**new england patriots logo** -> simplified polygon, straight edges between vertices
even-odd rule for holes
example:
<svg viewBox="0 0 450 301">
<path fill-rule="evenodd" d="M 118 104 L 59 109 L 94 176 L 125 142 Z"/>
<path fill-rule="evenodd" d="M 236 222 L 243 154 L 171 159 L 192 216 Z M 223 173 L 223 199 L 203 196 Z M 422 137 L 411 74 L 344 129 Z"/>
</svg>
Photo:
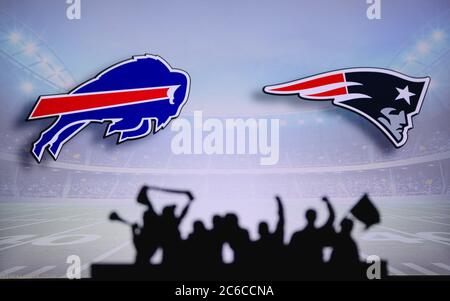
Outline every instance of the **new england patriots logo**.
<svg viewBox="0 0 450 301">
<path fill-rule="evenodd" d="M 190 79 L 187 73 L 178 69 L 172 69 L 170 65 L 159 56 L 144 54 L 118 63 L 101 72 L 94 78 L 75 88 L 67 94 L 40 96 L 27 120 L 47 118 L 56 118 L 55 122 L 40 134 L 39 139 L 33 143 L 31 151 L 36 160 L 40 162 L 46 149 L 56 160 L 64 144 L 92 122 L 102 123 L 108 122 L 104 137 L 114 134 L 118 134 L 117 144 L 128 140 L 141 138 L 161 130 L 173 119 L 178 117 L 184 105 L 187 101 L 190 87 Z"/>
<path fill-rule="evenodd" d="M 301 99 L 322 101 L 331 100 L 334 105 L 345 108 L 363 116 L 377 126 L 398 149 L 406 143 L 408 130 L 413 128 L 412 117 L 419 113 L 430 81 L 430 77 L 418 78 L 410 77 L 392 70 L 377 68 L 352 68 L 333 71 L 285 83 L 263 87 L 264 92 L 269 94 L 284 95 L 297 94 Z"/>
</svg>

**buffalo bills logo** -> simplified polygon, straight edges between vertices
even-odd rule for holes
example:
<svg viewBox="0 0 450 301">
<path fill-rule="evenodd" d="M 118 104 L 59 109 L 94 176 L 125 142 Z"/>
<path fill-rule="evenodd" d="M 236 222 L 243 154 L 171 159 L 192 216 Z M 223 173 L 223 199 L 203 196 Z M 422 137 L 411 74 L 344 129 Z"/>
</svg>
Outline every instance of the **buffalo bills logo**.
<svg viewBox="0 0 450 301">
<path fill-rule="evenodd" d="M 38 162 L 40 162 L 46 149 L 52 156 L 56 160 L 64 144 L 92 122 L 108 122 L 104 137 L 114 134 L 118 134 L 117 144 L 128 140 L 141 138 L 161 130 L 173 119 L 178 117 L 184 105 L 187 101 L 190 87 L 190 79 L 187 73 L 178 69 L 172 69 L 168 63 L 158 56 L 146 54 L 134 57 L 116 64 L 103 71 L 94 78 L 80 85 L 67 94 L 40 96 L 28 119 L 56 118 L 55 122 L 42 132 L 38 140 L 33 143 L 31 152 Z"/>
<path fill-rule="evenodd" d="M 296 94 L 302 99 L 319 101 L 331 100 L 334 105 L 345 108 L 363 116 L 377 126 L 390 140 L 398 148 L 406 143 L 408 130 L 413 128 L 412 117 L 419 113 L 430 81 L 430 77 L 418 78 L 410 77 L 391 70 L 376 68 L 353 68 L 329 72 L 293 81 L 264 87 L 264 92 L 269 94 L 284 95 Z"/>
</svg>

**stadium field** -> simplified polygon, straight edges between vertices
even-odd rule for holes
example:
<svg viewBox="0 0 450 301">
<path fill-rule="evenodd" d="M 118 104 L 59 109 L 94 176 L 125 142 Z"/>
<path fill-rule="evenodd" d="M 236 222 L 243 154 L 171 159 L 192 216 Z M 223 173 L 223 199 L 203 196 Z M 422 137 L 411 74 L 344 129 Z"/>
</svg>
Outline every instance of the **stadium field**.
<svg viewBox="0 0 450 301">
<path fill-rule="evenodd" d="M 134 249 L 130 240 L 131 234 L 128 227 L 122 224 L 110 222 L 107 217 L 112 210 L 116 210 L 128 220 L 139 221 L 143 208 L 123 200 L 106 200 L 67 202 L 57 202 L 53 201 L 32 202 L 4 201 L 0 203 L 0 278 L 64 278 L 69 265 L 66 261 L 68 256 L 75 255 L 80 256 L 82 268 L 82 277 L 90 277 L 90 265 L 95 262 L 133 263 L 134 258 Z M 367 255 L 376 255 L 388 261 L 388 267 L 390 275 L 450 275 L 450 203 L 444 195 L 436 198 L 424 197 L 416 197 L 404 199 L 383 198 L 375 201 L 381 214 L 382 223 L 374 226 L 366 231 L 359 227 L 355 228 L 354 235 L 359 245 L 363 260 Z M 344 216 L 351 203 L 347 200 L 336 200 L 335 204 L 338 220 Z M 190 230 L 190 225 L 196 217 L 195 211 L 183 223 L 182 230 L 184 237 Z M 249 228 L 252 238 L 256 237 L 256 229 Z M 287 229 L 286 242 L 294 229 Z M 287 219 L 296 218 L 290 209 Z M 247 221 L 243 218 L 240 223 L 247 227 Z M 255 225 L 252 220 L 248 225 Z M 286 204 L 288 208 L 293 204 Z"/>
</svg>

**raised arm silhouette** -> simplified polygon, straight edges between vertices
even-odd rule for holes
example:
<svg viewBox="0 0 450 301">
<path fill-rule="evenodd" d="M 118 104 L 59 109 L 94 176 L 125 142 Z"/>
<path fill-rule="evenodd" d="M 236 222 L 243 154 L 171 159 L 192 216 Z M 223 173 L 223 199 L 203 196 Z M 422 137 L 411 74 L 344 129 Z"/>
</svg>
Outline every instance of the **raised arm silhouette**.
<svg viewBox="0 0 450 301">
<path fill-rule="evenodd" d="M 340 231 L 336 235 L 333 246 L 333 250 L 331 254 L 330 263 L 332 268 L 336 270 L 345 270 L 348 277 L 354 278 L 359 276 L 361 263 L 359 256 L 358 247 L 356 243 L 351 234 L 353 227 L 353 221 L 345 217 L 340 224 Z"/>
<path fill-rule="evenodd" d="M 146 206 L 147 208 L 143 216 L 143 226 L 141 227 L 136 223 L 132 225 L 132 229 L 133 241 L 135 246 L 136 252 L 136 264 L 141 265 L 145 264 L 149 264 L 150 259 L 154 254 L 160 245 L 160 234 L 161 234 L 158 230 L 158 216 L 154 210 L 150 200 L 147 194 L 149 187 L 144 185 L 140 191 L 137 198 L 137 202 Z"/>
<path fill-rule="evenodd" d="M 283 202 L 279 196 L 275 197 L 278 219 L 274 230 L 270 231 L 268 223 L 263 221 L 258 226 L 259 238 L 251 242 L 248 230 L 240 226 L 238 215 L 229 212 L 223 216 L 214 215 L 212 219 L 212 228 L 208 229 L 200 219 L 193 222 L 193 230 L 184 241 L 181 236 L 179 227 L 187 215 L 194 199 L 190 191 L 143 186 L 137 197 L 137 202 L 146 206 L 142 226 L 124 220 L 115 212 L 110 213 L 110 219 L 122 222 L 131 227 L 134 245 L 136 249 L 136 262 L 132 269 L 124 270 L 132 276 L 139 277 L 146 275 L 152 279 L 229 280 L 284 280 L 334 278 L 341 279 L 364 279 L 367 265 L 360 261 L 357 245 L 351 234 L 354 221 L 345 217 L 340 224 L 340 229 L 337 234 L 334 227 L 336 215 L 333 207 L 326 196 L 321 199 L 328 212 L 326 222 L 321 226 L 316 226 L 317 212 L 313 209 L 308 209 L 305 214 L 306 226 L 293 234 L 288 245 L 284 244 L 285 218 Z M 187 196 L 188 200 L 178 216 L 175 212 L 176 205 L 165 206 L 160 215 L 155 211 L 148 195 L 150 189 L 170 193 L 179 193 Z M 349 211 L 353 220 L 358 220 L 367 226 L 374 224 L 380 220 L 378 211 L 366 195 Z M 222 257 L 223 243 L 228 243 L 234 253 L 234 262 L 225 264 Z M 158 248 L 162 248 L 163 259 L 161 264 L 151 264 L 150 260 Z M 111 278 L 107 268 L 102 274 L 102 265 L 92 271 L 95 278 L 101 275 Z M 327 246 L 332 248 L 330 260 L 326 263 L 323 258 L 323 249 Z M 382 273 L 386 275 L 385 263 Z"/>
<path fill-rule="evenodd" d="M 326 196 L 321 199 L 325 203 L 328 210 L 328 217 L 326 223 L 321 227 L 317 227 L 315 225 L 317 214 L 314 209 L 308 209 L 305 215 L 307 222 L 306 226 L 300 231 L 294 233 L 289 244 L 289 261 L 299 268 L 299 273 L 306 274 L 321 273 L 324 264 L 323 255 L 323 247 L 331 245 L 332 235 L 334 231 L 333 225 L 335 217 L 334 209 Z"/>
<path fill-rule="evenodd" d="M 183 256 L 180 251 L 182 245 L 182 241 L 179 229 L 179 226 L 185 217 L 187 213 L 193 198 L 189 198 L 188 202 L 183 209 L 180 215 L 176 217 L 175 210 L 176 206 L 172 205 L 171 206 L 167 206 L 163 209 L 161 217 L 160 216 L 159 230 L 161 234 L 161 245 L 163 249 L 163 263 L 169 266 L 175 266 L 178 264 L 182 264 Z"/>
<path fill-rule="evenodd" d="M 252 257 L 251 256 L 252 264 L 252 268 L 256 270 L 261 274 L 274 274 L 279 267 L 283 265 L 283 257 L 285 250 L 284 241 L 284 226 L 285 222 L 283 205 L 280 197 L 276 196 L 276 200 L 278 216 L 278 220 L 274 231 L 270 232 L 268 224 L 265 222 L 261 222 L 258 227 L 259 237 L 253 244 Z"/>
</svg>

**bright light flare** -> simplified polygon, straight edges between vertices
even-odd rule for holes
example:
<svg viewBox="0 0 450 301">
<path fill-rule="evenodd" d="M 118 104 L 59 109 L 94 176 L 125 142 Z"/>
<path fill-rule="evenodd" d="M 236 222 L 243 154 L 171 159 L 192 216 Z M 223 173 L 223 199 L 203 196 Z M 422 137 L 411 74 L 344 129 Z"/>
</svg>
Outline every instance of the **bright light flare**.
<svg viewBox="0 0 450 301">
<path fill-rule="evenodd" d="M 42 61 L 40 61 L 44 64 L 50 64 L 52 63 L 49 57 L 45 56 L 43 58 L 42 56 Z"/>
<path fill-rule="evenodd" d="M 442 41 L 443 40 L 445 35 L 443 30 L 436 30 L 432 32 L 431 36 L 433 41 L 438 42 Z"/>
<path fill-rule="evenodd" d="M 32 83 L 28 82 L 23 82 L 25 83 L 22 83 L 21 87 L 20 87 L 22 91 L 28 94 L 32 92 L 34 88 Z"/>
<path fill-rule="evenodd" d="M 21 33 L 15 32 L 11 32 L 9 36 L 8 37 L 9 41 L 14 44 L 17 44 L 22 38 L 20 34 Z"/>
<path fill-rule="evenodd" d="M 25 53 L 29 54 L 29 55 L 34 53 L 36 49 L 36 45 L 34 43 L 30 42 L 25 45 Z"/>
<path fill-rule="evenodd" d="M 423 41 L 422 41 L 417 44 L 417 49 L 420 53 L 425 54 L 429 52 L 430 48 L 429 44 L 427 42 Z"/>
<path fill-rule="evenodd" d="M 414 61 L 415 61 L 416 57 L 412 54 L 407 54 L 405 57 L 405 62 L 410 63 Z"/>
</svg>

